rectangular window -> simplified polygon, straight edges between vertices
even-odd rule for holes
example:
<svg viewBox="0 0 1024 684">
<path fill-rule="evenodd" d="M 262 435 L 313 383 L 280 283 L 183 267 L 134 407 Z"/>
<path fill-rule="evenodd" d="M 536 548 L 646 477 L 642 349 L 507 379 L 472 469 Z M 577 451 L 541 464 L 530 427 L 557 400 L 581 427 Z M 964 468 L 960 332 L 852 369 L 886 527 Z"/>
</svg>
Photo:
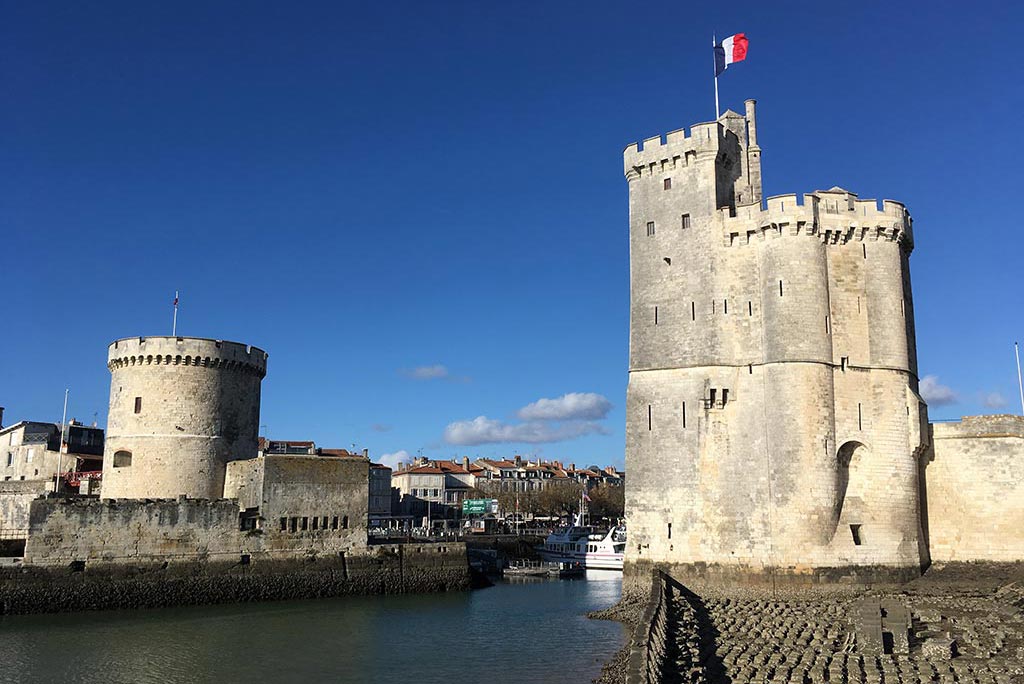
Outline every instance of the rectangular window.
<svg viewBox="0 0 1024 684">
<path fill-rule="evenodd" d="M 781 279 L 779 282 L 779 296 L 782 297 L 783 295 L 783 282 Z"/>
<path fill-rule="evenodd" d="M 708 406 L 710 407 L 715 405 L 717 394 L 717 390 L 713 388 L 709 390 L 709 395 Z"/>
<path fill-rule="evenodd" d="M 328 526 L 328 518 L 327 516 L 323 516 L 321 520 L 321 529 L 327 530 Z"/>
<path fill-rule="evenodd" d="M 647 236 L 655 236 L 655 224 L 652 220 L 651 222 L 647 222 Z"/>
<path fill-rule="evenodd" d="M 862 404 L 858 402 L 858 430 L 862 430 Z"/>
<path fill-rule="evenodd" d="M 301 530 L 305 531 L 309 529 L 309 520 L 308 516 L 305 516 L 301 518 Z"/>
<path fill-rule="evenodd" d="M 142 407 L 142 397 L 135 397 L 134 404 L 134 413 L 137 414 L 141 413 Z"/>
<path fill-rule="evenodd" d="M 652 430 L 652 406 L 648 404 L 648 427 L 649 431 Z"/>
<path fill-rule="evenodd" d="M 14 455 L 12 452 L 8 452 L 7 457 L 7 464 L 6 462 L 7 467 L 11 467 L 13 464 L 14 459 Z"/>
<path fill-rule="evenodd" d="M 686 229 L 690 228 L 690 214 L 683 214 L 681 217 L 681 223 L 682 229 Z"/>
<path fill-rule="evenodd" d="M 668 523 L 667 526 L 667 538 L 671 540 L 672 534 L 672 523 Z"/>
<path fill-rule="evenodd" d="M 338 516 L 333 516 L 332 519 L 331 529 L 333 530 L 337 530 L 338 528 Z"/>
<path fill-rule="evenodd" d="M 866 244 L 862 244 L 863 256 L 864 260 L 865 259 L 867 258 L 866 249 Z"/>
<path fill-rule="evenodd" d="M 830 318 L 827 314 L 825 317 L 825 326 L 826 334 L 831 334 L 830 325 Z"/>
<path fill-rule="evenodd" d="M 294 516 L 290 518 L 290 524 L 289 526 L 290 532 L 294 533 L 297 532 L 298 522 L 298 517 Z"/>
<path fill-rule="evenodd" d="M 682 401 L 682 428 L 686 429 L 686 403 Z"/>
<path fill-rule="evenodd" d="M 316 530 L 319 529 L 319 517 L 314 516 L 312 519 L 312 530 Z"/>
<path fill-rule="evenodd" d="M 658 310 L 658 306 L 654 306 L 654 324 L 657 325 L 658 323 L 658 316 L 659 312 Z"/>
<path fill-rule="evenodd" d="M 725 388 L 723 388 L 721 397 L 722 401 L 722 404 L 723 408 L 726 404 L 728 400 L 728 396 L 729 390 Z"/>
<path fill-rule="evenodd" d="M 725 299 L 724 301 L 723 299 L 724 314 L 728 314 L 728 306 L 727 299 Z"/>
<path fill-rule="evenodd" d="M 343 516 L 342 523 L 343 530 L 344 529 L 348 529 L 349 527 L 349 520 L 348 516 Z"/>
<path fill-rule="evenodd" d="M 411 493 L 411 495 L 415 497 L 416 496 L 418 495 L 418 491 L 416 488 L 412 488 Z"/>
<path fill-rule="evenodd" d="M 748 374 L 752 375 L 753 371 L 752 364 L 748 364 Z"/>
<path fill-rule="evenodd" d="M 695 322 L 695 302 L 691 301 L 691 320 Z"/>
<path fill-rule="evenodd" d="M 34 448 L 29 448 L 27 451 L 26 459 L 26 463 L 32 463 L 34 456 Z"/>
<path fill-rule="evenodd" d="M 283 532 L 287 530 L 287 518 L 282 516 L 279 520 L 280 527 L 280 531 Z"/>
<path fill-rule="evenodd" d="M 853 543 L 858 546 L 862 544 L 861 531 L 861 524 L 851 524 L 850 527 Z"/>
<path fill-rule="evenodd" d="M 667 190 L 671 189 L 672 185 L 672 179 L 670 178 L 665 178 L 663 181 L 663 190 Z"/>
</svg>

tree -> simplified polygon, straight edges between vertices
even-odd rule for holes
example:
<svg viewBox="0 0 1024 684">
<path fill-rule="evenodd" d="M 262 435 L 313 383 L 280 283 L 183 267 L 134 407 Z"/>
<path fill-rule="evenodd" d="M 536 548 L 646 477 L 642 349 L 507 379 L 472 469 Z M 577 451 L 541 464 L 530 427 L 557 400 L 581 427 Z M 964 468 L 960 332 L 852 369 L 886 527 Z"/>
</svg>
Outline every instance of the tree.
<svg viewBox="0 0 1024 684">
<path fill-rule="evenodd" d="M 592 515 L 596 517 L 621 518 L 624 514 L 624 487 L 602 483 L 591 489 L 589 494 L 591 502 L 589 507 Z"/>
</svg>

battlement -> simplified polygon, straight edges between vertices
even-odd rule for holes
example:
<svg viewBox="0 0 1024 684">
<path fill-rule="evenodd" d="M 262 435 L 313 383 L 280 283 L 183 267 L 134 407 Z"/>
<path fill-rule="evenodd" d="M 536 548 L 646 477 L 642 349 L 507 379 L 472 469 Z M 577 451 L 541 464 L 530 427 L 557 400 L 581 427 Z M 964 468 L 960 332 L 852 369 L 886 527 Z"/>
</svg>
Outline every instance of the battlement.
<svg viewBox="0 0 1024 684">
<path fill-rule="evenodd" d="M 688 132 L 685 128 L 670 132 L 663 136 L 656 136 L 646 139 L 641 143 L 634 143 L 626 147 L 623 153 L 624 161 L 624 173 L 629 177 L 650 174 L 670 165 L 686 165 L 702 152 L 714 154 L 718 149 L 727 129 L 718 122 L 708 122 L 693 125 Z"/>
<path fill-rule="evenodd" d="M 190 337 L 155 336 L 123 338 L 111 343 L 108 349 L 108 369 L 112 371 L 116 369 L 140 365 L 172 365 L 193 366 L 255 373 L 261 378 L 266 375 L 268 353 L 264 350 L 237 342 Z"/>
<path fill-rule="evenodd" d="M 960 421 L 931 423 L 933 439 L 981 438 L 979 437 L 1013 437 L 1024 438 L 1024 416 L 1009 414 L 997 414 L 993 415 L 963 416 Z"/>
<path fill-rule="evenodd" d="M 851 241 L 884 240 L 899 242 L 909 251 L 913 249 L 912 220 L 903 203 L 891 200 L 859 199 L 856 194 L 837 187 L 829 190 L 807 193 L 800 197 L 794 193 L 769 197 L 765 202 L 719 209 L 724 227 L 724 238 L 727 245 L 745 245 L 759 239 L 784 235 L 806 235 L 816 237 L 826 244 L 844 244 Z"/>
</svg>

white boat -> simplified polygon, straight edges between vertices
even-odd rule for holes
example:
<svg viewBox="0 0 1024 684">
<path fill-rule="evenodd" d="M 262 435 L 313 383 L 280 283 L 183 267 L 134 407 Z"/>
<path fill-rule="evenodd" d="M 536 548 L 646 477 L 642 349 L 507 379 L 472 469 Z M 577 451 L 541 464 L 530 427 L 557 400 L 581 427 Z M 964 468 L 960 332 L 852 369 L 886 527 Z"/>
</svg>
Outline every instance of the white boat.
<svg viewBox="0 0 1024 684">
<path fill-rule="evenodd" d="M 587 569 L 622 570 L 626 539 L 626 531 L 624 526 L 613 527 L 605 533 L 599 533 L 591 526 L 573 525 L 557 529 L 548 536 L 543 546 L 537 549 L 543 560 L 550 562 L 559 562 L 580 563 Z"/>
</svg>

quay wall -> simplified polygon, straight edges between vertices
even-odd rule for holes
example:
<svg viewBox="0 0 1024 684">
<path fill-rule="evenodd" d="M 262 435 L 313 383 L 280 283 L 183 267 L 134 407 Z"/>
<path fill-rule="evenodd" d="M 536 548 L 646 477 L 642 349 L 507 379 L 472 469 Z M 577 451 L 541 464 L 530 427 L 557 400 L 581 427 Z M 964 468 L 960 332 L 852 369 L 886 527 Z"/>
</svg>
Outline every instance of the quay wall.
<svg viewBox="0 0 1024 684">
<path fill-rule="evenodd" d="M 0 568 L 0 614 L 46 613 L 336 597 L 347 595 L 419 593 L 470 589 L 470 576 L 464 544 L 451 542 L 381 545 L 319 557 L 276 558 L 268 554 L 253 555 L 247 560 L 181 560 L 130 564 L 126 563 L 8 567 Z"/>
<path fill-rule="evenodd" d="M 974 561 L 1012 562 L 1024 560 L 1024 417 L 1011 415 L 966 416 L 959 422 L 936 423 L 931 426 L 931 444 L 923 459 L 927 531 L 933 562 Z"/>
</svg>

